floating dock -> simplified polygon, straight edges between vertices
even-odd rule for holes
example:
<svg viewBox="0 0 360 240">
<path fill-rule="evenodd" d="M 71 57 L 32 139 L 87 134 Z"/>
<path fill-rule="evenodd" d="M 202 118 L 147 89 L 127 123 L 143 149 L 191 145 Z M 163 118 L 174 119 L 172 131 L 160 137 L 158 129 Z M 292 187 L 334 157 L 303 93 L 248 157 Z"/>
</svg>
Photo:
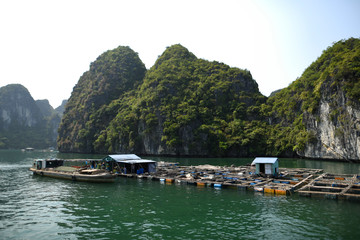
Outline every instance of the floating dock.
<svg viewBox="0 0 360 240">
<path fill-rule="evenodd" d="M 181 166 L 177 163 L 171 162 L 156 162 L 156 168 L 150 168 L 148 164 L 152 164 L 156 161 L 148 160 L 142 160 L 137 156 L 133 154 L 127 155 L 110 155 L 102 160 L 86 159 L 75 159 L 70 161 L 90 162 L 99 161 L 108 161 L 109 156 L 118 163 L 130 164 L 129 166 L 125 165 L 122 167 L 129 167 L 132 171 L 113 171 L 118 177 L 141 178 L 155 180 L 168 184 L 187 184 L 199 187 L 229 188 L 244 191 L 251 191 L 260 192 L 264 194 L 283 195 L 289 195 L 297 193 L 301 196 L 310 197 L 321 197 L 331 199 L 358 201 L 360 202 L 360 176 L 357 174 L 337 174 L 323 173 L 323 169 L 295 168 L 278 168 L 277 159 L 272 157 L 270 160 L 277 160 L 272 163 L 266 158 L 256 158 L 252 165 L 240 166 L 216 166 L 207 164 L 195 166 Z M 119 157 L 126 160 L 117 161 Z M 141 171 L 135 167 L 142 167 Z"/>
<path fill-rule="evenodd" d="M 298 192 L 300 196 L 313 197 L 323 197 L 333 199 L 353 200 L 360 201 L 360 179 L 359 175 L 337 174 L 322 173 L 322 169 L 292 168 L 280 168 L 278 177 L 266 177 L 255 174 L 254 166 L 224 167 L 210 165 L 188 166 L 180 166 L 176 163 L 159 163 L 156 173 L 139 175 L 133 174 L 121 174 L 118 176 L 145 178 L 160 181 L 167 184 L 187 184 L 199 187 L 203 187 L 226 188 L 250 191 L 261 192 L 265 194 L 282 195 L 290 195 Z"/>
<path fill-rule="evenodd" d="M 356 201 L 360 201 L 360 176 L 357 174 L 337 174 L 323 173 L 323 169 L 295 168 L 278 168 L 275 174 L 265 175 L 263 172 L 257 173 L 260 167 L 255 165 L 237 166 L 216 166 L 207 164 L 195 166 L 180 166 L 177 162 L 157 162 L 156 171 L 150 172 L 129 171 L 132 173 L 116 172 L 118 177 L 141 178 L 155 180 L 168 184 L 187 184 L 199 187 L 227 188 L 234 189 L 259 192 L 266 194 L 281 195 L 289 195 L 297 193 L 301 196 L 310 197 L 320 197 L 330 199 L 334 199 Z M 90 162 L 94 159 L 75 159 L 74 161 L 79 161 Z M 143 160 L 140 164 L 147 163 L 150 160 Z"/>
<path fill-rule="evenodd" d="M 319 197 L 331 199 L 350 200 L 360 201 L 360 176 L 355 174 L 354 175 L 348 174 L 334 174 L 324 173 L 311 181 L 310 183 L 304 186 L 297 191 L 301 196 L 312 197 Z"/>
</svg>

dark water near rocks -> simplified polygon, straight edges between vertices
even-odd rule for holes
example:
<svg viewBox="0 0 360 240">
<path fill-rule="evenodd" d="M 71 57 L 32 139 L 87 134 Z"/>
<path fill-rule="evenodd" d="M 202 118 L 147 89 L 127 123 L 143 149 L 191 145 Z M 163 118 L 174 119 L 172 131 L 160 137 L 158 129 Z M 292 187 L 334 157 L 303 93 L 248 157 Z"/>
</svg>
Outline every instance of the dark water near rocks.
<svg viewBox="0 0 360 240">
<path fill-rule="evenodd" d="M 0 151 L 0 239 L 360 239 L 360 203 L 332 200 L 303 198 L 296 195 L 288 196 L 272 196 L 229 189 L 199 188 L 191 185 L 166 185 L 156 181 L 120 178 L 116 183 L 104 184 L 83 183 L 33 176 L 28 169 L 36 158 L 58 157 L 65 158 L 99 158 L 103 156 L 78 155 L 36 152 L 24 153 L 17 151 Z M 333 173 L 360 173 L 360 165 L 295 159 L 282 159 L 279 167 L 298 167 L 321 168 Z M 177 161 L 184 165 L 212 164 L 217 165 L 241 165 L 251 162 L 252 159 L 170 159 L 149 157 L 148 159 Z"/>
</svg>

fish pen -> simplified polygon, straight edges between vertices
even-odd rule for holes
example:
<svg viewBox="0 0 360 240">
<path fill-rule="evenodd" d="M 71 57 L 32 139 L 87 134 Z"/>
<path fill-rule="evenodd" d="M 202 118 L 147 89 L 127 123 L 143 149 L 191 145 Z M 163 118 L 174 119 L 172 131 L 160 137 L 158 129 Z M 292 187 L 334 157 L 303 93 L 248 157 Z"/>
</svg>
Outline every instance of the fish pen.
<svg viewBox="0 0 360 240">
<path fill-rule="evenodd" d="M 207 165 L 191 166 L 181 166 L 177 163 L 166 163 L 162 162 L 157 165 L 157 169 L 155 173 L 145 173 L 140 175 L 134 174 L 121 174 L 118 176 L 143 178 L 155 180 L 168 184 L 187 184 L 199 187 L 229 188 L 234 189 L 261 192 L 268 194 L 283 195 L 290 195 L 297 189 L 306 184 L 317 175 L 323 171 L 320 169 L 314 169 L 296 168 L 294 169 L 280 168 L 279 173 L 276 177 L 268 177 L 261 174 L 256 174 L 256 170 L 254 166 L 216 166 L 205 164 Z"/>
<path fill-rule="evenodd" d="M 322 173 L 323 169 L 295 168 L 279 168 L 275 164 L 272 169 L 265 158 L 257 158 L 257 165 L 235 166 L 216 166 L 207 164 L 195 166 L 181 166 L 177 163 L 171 162 L 157 162 L 156 172 L 147 172 L 139 174 L 129 173 L 118 173 L 118 176 L 143 178 L 155 180 L 165 184 L 187 184 L 199 187 L 229 188 L 234 189 L 259 192 L 266 194 L 281 195 L 290 195 L 298 192 L 300 196 L 315 197 L 322 197 L 331 199 L 360 200 L 360 179 L 359 175 Z M 271 159 L 275 163 L 276 159 Z"/>
<path fill-rule="evenodd" d="M 308 184 L 304 186 L 297 191 L 300 196 L 313 197 L 320 197 L 332 199 L 349 200 L 360 201 L 360 179 L 359 175 L 355 174 L 354 175 L 350 174 L 334 174 L 324 173 L 313 180 Z"/>
</svg>

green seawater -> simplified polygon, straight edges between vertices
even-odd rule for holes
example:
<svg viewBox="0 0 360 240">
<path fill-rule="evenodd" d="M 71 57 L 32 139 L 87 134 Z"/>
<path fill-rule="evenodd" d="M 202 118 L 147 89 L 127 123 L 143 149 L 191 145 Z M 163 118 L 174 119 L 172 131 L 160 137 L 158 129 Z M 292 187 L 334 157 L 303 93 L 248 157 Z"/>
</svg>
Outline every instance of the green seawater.
<svg viewBox="0 0 360 240">
<path fill-rule="evenodd" d="M 36 152 L 26 153 L 19 151 L 1 150 L 0 155 L 0 239 L 360 239 L 360 203 L 334 200 L 300 197 L 296 195 L 288 196 L 275 196 L 229 189 L 201 188 L 192 185 L 162 184 L 157 181 L 127 178 L 119 178 L 116 183 L 105 184 L 83 183 L 35 176 L 28 170 L 34 159 L 51 157 L 72 158 L 99 158 L 103 155 L 82 155 Z M 326 172 L 341 173 L 360 173 L 360 164 L 355 164 L 294 159 L 280 159 L 280 167 L 296 167 L 323 168 Z M 250 163 L 252 159 L 217 159 L 163 158 L 147 157 L 155 160 L 176 161 L 183 165 L 213 164 L 218 165 L 242 165 Z"/>
</svg>

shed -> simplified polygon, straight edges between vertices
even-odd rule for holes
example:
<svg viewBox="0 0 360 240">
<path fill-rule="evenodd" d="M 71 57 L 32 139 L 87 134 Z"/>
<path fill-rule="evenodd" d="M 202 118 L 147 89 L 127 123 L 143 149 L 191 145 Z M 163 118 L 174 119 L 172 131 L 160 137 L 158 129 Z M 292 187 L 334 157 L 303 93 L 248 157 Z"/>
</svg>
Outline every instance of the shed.
<svg viewBox="0 0 360 240">
<path fill-rule="evenodd" d="M 107 157 L 103 158 L 103 161 L 116 163 L 116 164 L 119 168 L 120 172 L 125 173 L 134 173 L 141 174 L 146 172 L 153 173 L 151 172 L 156 172 L 156 161 L 150 160 L 141 159 L 141 158 L 134 154 L 119 154 L 117 155 L 108 155 Z"/>
<path fill-rule="evenodd" d="M 258 157 L 254 159 L 255 160 L 251 163 L 256 165 L 256 174 L 264 174 L 268 176 L 277 176 L 279 172 L 279 163 L 278 158 L 266 157 Z"/>
<path fill-rule="evenodd" d="M 117 161 L 117 162 L 122 169 L 126 169 L 126 173 L 134 173 L 141 174 L 145 172 L 150 172 L 148 173 L 156 172 L 156 161 L 141 159 L 139 160 L 129 160 Z"/>
</svg>

